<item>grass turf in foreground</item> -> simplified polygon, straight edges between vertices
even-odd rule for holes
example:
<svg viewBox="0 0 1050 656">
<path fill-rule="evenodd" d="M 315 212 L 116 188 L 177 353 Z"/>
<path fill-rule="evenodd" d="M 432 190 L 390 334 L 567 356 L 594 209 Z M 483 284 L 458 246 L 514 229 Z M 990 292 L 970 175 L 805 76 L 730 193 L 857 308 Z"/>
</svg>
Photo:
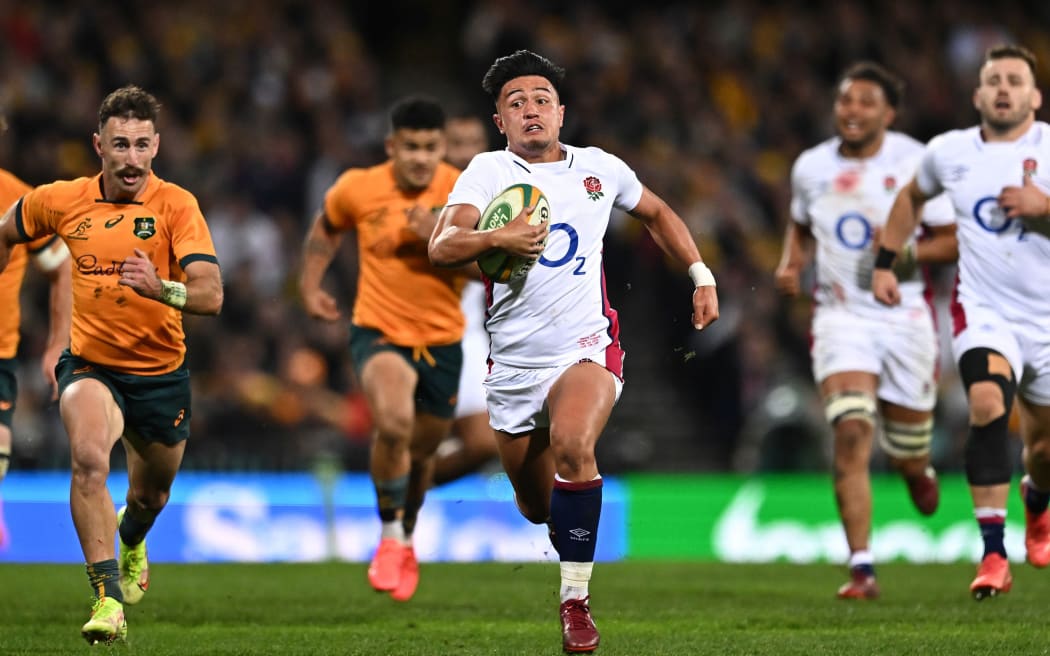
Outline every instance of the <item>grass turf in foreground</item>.
<svg viewBox="0 0 1050 656">
<path fill-rule="evenodd" d="M 67 565 L 0 565 L 0 654 L 81 655 L 93 650 L 123 654 L 308 655 L 395 654 L 399 655 L 560 654 L 560 630 L 557 618 L 557 566 L 549 564 L 423 564 L 420 588 L 412 602 L 400 604 L 368 588 L 364 564 L 156 565 L 152 564 L 152 587 L 141 604 L 128 608 L 129 640 L 127 646 L 89 648 L 78 633 L 90 610 L 90 595 L 83 567 Z M 592 608 L 603 639 L 598 655 L 703 654 L 849 655 L 917 653 L 922 655 L 978 653 L 1047 654 L 1045 600 L 1050 589 L 1050 573 L 1014 563 L 1015 589 L 1003 597 L 976 603 L 966 589 L 974 573 L 973 565 L 881 565 L 878 570 L 883 598 L 875 602 L 846 602 L 833 598 L 837 586 L 845 580 L 844 568 L 827 565 L 741 565 L 633 561 L 597 565 L 592 583 Z"/>
</svg>

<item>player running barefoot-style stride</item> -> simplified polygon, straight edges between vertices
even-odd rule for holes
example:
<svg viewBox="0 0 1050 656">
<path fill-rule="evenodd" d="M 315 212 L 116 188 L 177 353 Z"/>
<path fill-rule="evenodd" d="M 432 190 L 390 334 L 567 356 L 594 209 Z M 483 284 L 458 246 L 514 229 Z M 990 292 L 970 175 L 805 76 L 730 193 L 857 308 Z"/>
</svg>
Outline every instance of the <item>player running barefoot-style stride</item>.
<svg viewBox="0 0 1050 656">
<path fill-rule="evenodd" d="M 430 261 L 442 267 L 463 266 L 495 248 L 537 261 L 526 277 L 506 284 L 487 282 L 491 366 L 485 381 L 487 405 L 505 471 L 514 488 L 517 507 L 529 522 L 548 524 L 561 561 L 560 613 L 563 647 L 568 652 L 593 652 L 600 638 L 590 612 L 589 588 L 602 502 L 602 480 L 595 458 L 595 447 L 623 386 L 623 361 L 617 316 L 606 295 L 602 256 L 602 242 L 613 208 L 626 210 L 643 222 L 663 251 L 687 267 L 696 286 L 692 296 L 693 323 L 699 330 L 719 318 L 714 276 L 702 262 L 694 239 L 679 216 L 639 181 L 633 170 L 618 158 L 595 147 L 581 148 L 559 142 L 565 109 L 558 96 L 564 70 L 540 55 L 523 50 L 495 60 L 481 83 L 495 101 L 494 123 L 507 140 L 507 149 L 477 155 L 461 175 L 430 239 Z M 482 209 L 508 186 L 520 183 L 532 184 L 546 194 L 551 210 L 550 222 L 529 225 L 526 209 L 500 229 L 476 231 Z"/>
<path fill-rule="evenodd" d="M 890 129 L 900 100 L 902 85 L 886 68 L 863 61 L 846 70 L 839 83 L 833 109 L 836 136 L 802 153 L 793 167 L 791 215 L 775 280 L 778 290 L 791 297 L 800 294 L 800 274 L 816 249 L 816 282 L 811 351 L 814 378 L 820 386 L 827 419 L 834 431 L 834 492 L 849 551 L 850 580 L 838 589 L 839 599 L 871 599 L 879 596 L 870 544 L 872 505 L 869 465 L 875 439 L 905 481 L 917 510 L 930 516 L 939 504 L 939 487 L 929 458 L 936 393 L 938 341 L 923 278 L 914 263 L 954 261 L 957 255 L 953 214 L 947 197 L 941 197 L 925 206 L 923 239 L 909 241 L 909 272 L 901 268 L 903 303 L 891 309 L 873 299 L 870 284 L 877 239 L 899 186 L 912 177 L 923 149 L 922 143 Z"/>
<path fill-rule="evenodd" d="M 1016 396 L 1020 413 L 1025 473 L 1019 486 L 1025 509 L 1027 561 L 1040 568 L 1050 565 L 1050 517 L 1046 511 L 1050 497 L 1050 298 L 1046 284 L 1050 277 L 1050 125 L 1034 118 L 1043 101 L 1036 83 L 1036 60 L 1030 51 L 1014 44 L 990 48 L 985 57 L 973 99 L 981 124 L 968 129 L 945 132 L 929 142 L 914 178 L 897 195 L 883 235 L 872 284 L 876 299 L 891 306 L 901 304 L 904 293 L 891 268 L 916 225 L 918 212 L 928 198 L 946 192 L 953 205 L 958 228 L 959 272 L 951 309 L 953 350 L 968 399 L 970 428 L 965 451 L 965 467 L 976 518 L 984 544 L 983 556 L 969 591 L 978 600 L 1010 591 L 1013 582 L 1004 545 L 1004 527 L 1013 463 L 1008 441 L 1008 420 Z"/>
<path fill-rule="evenodd" d="M 193 194 L 152 174 L 151 165 L 160 145 L 157 121 L 160 105 L 152 95 L 133 85 L 111 92 L 101 103 L 93 145 L 103 167 L 99 175 L 44 185 L 25 194 L 0 220 L 0 271 L 8 264 L 12 246 L 54 233 L 64 241 L 72 256 L 72 330 L 69 350 L 63 353 L 56 368 L 61 416 L 70 441 L 72 476 L 69 503 L 95 598 L 91 616 L 80 632 L 90 644 L 126 638 L 125 604 L 139 603 L 150 583 L 145 536 L 166 504 L 185 449 L 191 418 L 191 392 L 181 314 L 216 315 L 224 302 L 221 276 L 210 233 Z M 125 507 L 116 512 L 107 487 L 111 449 L 121 439 L 127 456 L 128 484 Z M 119 562 L 116 557 L 115 541 L 119 541 Z"/>
</svg>

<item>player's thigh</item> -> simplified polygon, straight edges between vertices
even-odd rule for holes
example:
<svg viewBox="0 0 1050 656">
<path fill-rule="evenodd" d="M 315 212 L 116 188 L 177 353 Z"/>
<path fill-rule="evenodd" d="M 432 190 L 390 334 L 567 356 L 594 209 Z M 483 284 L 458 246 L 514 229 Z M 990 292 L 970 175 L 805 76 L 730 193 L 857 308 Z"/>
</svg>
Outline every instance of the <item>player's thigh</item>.
<svg viewBox="0 0 1050 656">
<path fill-rule="evenodd" d="M 104 463 L 108 466 L 110 450 L 124 431 L 124 417 L 110 387 L 100 379 L 92 377 L 82 377 L 64 386 L 59 402 L 60 414 L 69 439 L 71 455 L 74 464 Z"/>
<path fill-rule="evenodd" d="M 617 399 L 619 390 L 616 379 L 606 368 L 592 361 L 583 361 L 567 368 L 551 387 L 547 397 L 550 416 L 550 431 L 552 447 L 557 451 L 563 450 L 576 453 L 593 452 L 594 446 L 605 427 Z"/>
<path fill-rule="evenodd" d="M 478 413 L 458 417 L 453 424 L 452 433 L 462 441 L 465 450 L 479 455 L 486 454 L 490 457 L 494 457 L 497 453 L 497 445 L 494 432 L 490 425 L 488 412 L 483 410 Z"/>
<path fill-rule="evenodd" d="M 402 355 L 394 351 L 384 350 L 372 354 L 360 369 L 360 378 L 363 392 L 368 400 L 377 427 L 382 431 L 410 434 L 415 412 L 414 392 L 418 379 L 416 371 Z"/>
<path fill-rule="evenodd" d="M 130 503 L 136 501 L 145 506 L 157 509 L 166 502 L 169 490 L 181 465 L 186 446 L 186 440 L 181 440 L 172 444 L 147 440 L 132 429 L 125 430 L 124 442 L 127 459 L 129 486 L 127 496 Z"/>
<path fill-rule="evenodd" d="M 1021 434 L 1025 445 L 1031 447 L 1039 447 L 1043 450 L 1050 451 L 1050 405 L 1043 405 L 1034 403 L 1021 396 L 1017 405 L 1020 417 Z"/>
</svg>

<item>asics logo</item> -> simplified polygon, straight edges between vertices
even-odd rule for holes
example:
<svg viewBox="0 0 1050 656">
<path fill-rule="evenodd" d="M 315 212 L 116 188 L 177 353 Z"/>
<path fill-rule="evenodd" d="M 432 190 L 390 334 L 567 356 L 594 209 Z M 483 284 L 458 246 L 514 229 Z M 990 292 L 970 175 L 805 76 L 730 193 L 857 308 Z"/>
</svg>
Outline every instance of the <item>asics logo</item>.
<svg viewBox="0 0 1050 656">
<path fill-rule="evenodd" d="M 125 215 L 121 214 L 117 216 L 110 219 L 105 222 L 104 227 L 108 229 L 112 228 L 118 224 L 123 220 L 124 216 Z"/>
<path fill-rule="evenodd" d="M 0 400 L 0 411 L 5 411 L 10 410 L 13 406 L 13 402 L 6 400 Z"/>
<path fill-rule="evenodd" d="M 185 415 L 185 408 L 180 409 L 174 421 L 173 426 L 177 427 L 181 424 L 184 419 Z"/>
</svg>

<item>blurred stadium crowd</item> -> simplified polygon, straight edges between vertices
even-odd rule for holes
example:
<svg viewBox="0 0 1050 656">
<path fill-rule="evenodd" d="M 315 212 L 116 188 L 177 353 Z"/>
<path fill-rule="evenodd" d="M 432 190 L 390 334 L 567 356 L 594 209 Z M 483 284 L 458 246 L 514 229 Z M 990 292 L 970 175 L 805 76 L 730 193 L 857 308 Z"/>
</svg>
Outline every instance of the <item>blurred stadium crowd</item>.
<svg viewBox="0 0 1050 656">
<path fill-rule="evenodd" d="M 1007 40 L 1027 44 L 1042 60 L 1041 87 L 1048 87 L 1050 3 L 783 1 L 735 0 L 715 3 L 531 2 L 484 0 L 458 2 L 206 1 L 159 3 L 74 2 L 0 2 L 2 104 L 10 127 L 0 138 L 0 164 L 33 185 L 98 172 L 90 141 L 100 100 L 110 90 L 131 81 L 154 93 L 164 105 L 156 173 L 195 192 L 212 229 L 226 281 L 226 305 L 218 321 L 186 319 L 196 396 L 187 469 L 301 469 L 327 458 L 354 470 L 365 467 L 370 418 L 349 374 L 345 325 L 323 325 L 306 320 L 294 293 L 300 242 L 326 188 L 344 168 L 381 162 L 386 109 L 398 96 L 417 91 L 437 96 L 452 114 L 492 115 L 491 104 L 480 89 L 481 75 L 495 57 L 526 46 L 565 66 L 566 143 L 603 146 L 634 166 L 643 181 L 672 204 L 701 239 L 701 251 L 718 278 L 723 318 L 701 334 L 691 329 L 688 277 L 665 262 L 659 250 L 627 216 L 613 225 L 606 248 L 609 293 L 621 316 L 628 375 L 626 390 L 599 448 L 609 473 L 639 469 L 715 471 L 824 468 L 827 457 L 822 416 L 808 368 L 808 300 L 787 303 L 776 296 L 771 284 L 788 207 L 790 165 L 802 150 L 830 136 L 832 88 L 841 69 L 860 58 L 876 59 L 905 77 L 908 87 L 897 128 L 925 140 L 942 131 L 975 123 L 970 97 L 984 48 Z M 46 290 L 40 277 L 31 275 L 24 291 L 21 399 L 15 422 L 14 469 L 68 467 L 68 447 L 35 365 L 46 334 Z M 946 345 L 934 459 L 941 470 L 958 468 L 966 411 Z M 356 270 L 354 249 L 349 243 L 333 268 L 330 285 L 350 307 Z M 954 271 L 936 277 L 942 310 Z"/>
</svg>

